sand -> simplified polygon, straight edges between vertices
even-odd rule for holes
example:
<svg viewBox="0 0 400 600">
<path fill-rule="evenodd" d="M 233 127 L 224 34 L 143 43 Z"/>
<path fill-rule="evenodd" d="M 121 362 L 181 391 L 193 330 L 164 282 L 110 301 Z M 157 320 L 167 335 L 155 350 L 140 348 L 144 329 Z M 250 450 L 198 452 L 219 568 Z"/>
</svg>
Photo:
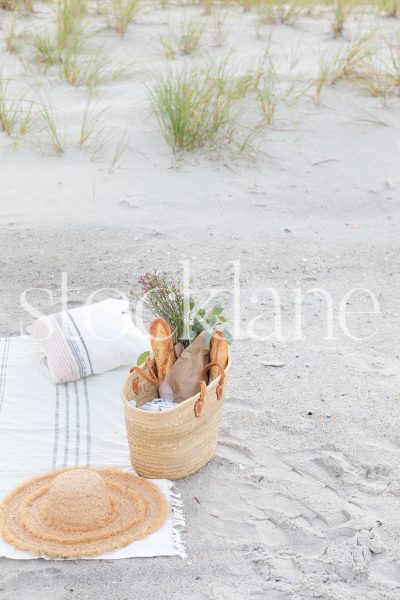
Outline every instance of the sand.
<svg viewBox="0 0 400 600">
<path fill-rule="evenodd" d="M 233 364 L 216 459 L 197 474 L 176 484 L 185 502 L 187 558 L 96 562 L 0 561 L 0 596 L 5 600 L 125 599 L 262 600 L 398 600 L 400 592 L 400 540 L 399 305 L 399 150 L 400 128 L 398 100 L 372 99 L 354 84 L 341 84 L 323 92 L 323 105 L 317 108 L 309 92 L 304 94 L 295 108 L 285 111 L 268 132 L 255 162 L 212 157 L 201 152 L 174 162 L 147 107 L 145 85 L 151 74 L 168 66 L 150 44 L 177 14 L 171 9 L 141 12 L 122 43 L 110 30 L 99 35 L 122 54 L 131 47 L 134 74 L 101 88 L 97 101 L 101 107 L 111 106 L 107 123 L 116 140 L 126 131 L 128 145 L 121 166 L 110 174 L 110 155 L 97 162 L 71 142 L 62 158 L 21 144 L 15 151 L 2 133 L 0 224 L 1 245 L 0 334 L 17 335 L 32 318 L 20 305 L 20 293 L 31 287 L 54 290 L 53 304 L 44 292 L 29 295 L 33 305 L 48 313 L 60 309 L 61 272 L 68 272 L 71 308 L 85 301 L 90 292 L 107 286 L 126 292 L 138 273 L 153 267 L 177 270 L 183 260 L 189 260 L 195 288 L 233 286 L 233 261 L 241 261 L 241 333 L 232 348 Z M 300 53 L 303 70 L 312 74 L 318 49 L 344 43 L 332 40 L 327 20 L 303 19 L 293 27 L 273 26 L 275 47 Z M 219 56 L 233 47 L 241 63 L 251 64 L 262 52 L 271 27 L 264 27 L 262 39 L 256 37 L 253 15 L 232 10 L 229 17 L 232 26 L 225 49 L 214 50 Z M 339 327 L 338 311 L 341 298 L 352 288 L 369 288 L 379 300 L 382 314 L 349 316 L 349 325 L 364 341 L 349 339 Z M 48 90 L 73 139 L 87 96 L 66 84 L 51 81 Z M 327 289 L 334 301 L 334 340 L 325 340 L 325 301 L 310 294 L 303 311 L 304 339 L 294 340 L 294 287 L 304 291 L 315 287 Z M 247 328 L 254 317 L 262 315 L 254 327 L 259 335 L 268 335 L 273 325 L 273 304 L 266 287 L 275 287 L 282 299 L 282 329 L 288 339 L 253 340 Z M 348 309 L 371 311 L 371 300 L 360 291 L 349 300 Z M 3 59 L 21 87 L 24 76 L 17 60 L 3 51 Z M 395 21 L 380 20 L 379 28 L 399 28 Z M 350 25 L 356 30 L 365 25 L 355 16 Z"/>
</svg>

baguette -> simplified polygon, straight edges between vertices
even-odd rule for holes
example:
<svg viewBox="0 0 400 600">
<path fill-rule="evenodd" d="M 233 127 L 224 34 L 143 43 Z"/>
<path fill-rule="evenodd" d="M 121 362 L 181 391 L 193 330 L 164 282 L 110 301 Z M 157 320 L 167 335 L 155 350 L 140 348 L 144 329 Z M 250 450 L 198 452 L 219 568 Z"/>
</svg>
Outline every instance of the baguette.
<svg viewBox="0 0 400 600">
<path fill-rule="evenodd" d="M 157 369 L 158 383 L 160 386 L 172 368 L 176 359 L 174 349 L 171 329 L 166 321 L 162 319 L 155 319 L 150 325 L 149 331 L 151 338 L 151 344 Z"/>
<path fill-rule="evenodd" d="M 213 335 L 211 339 L 210 350 L 210 362 L 219 364 L 221 368 L 225 370 L 228 362 L 228 344 L 221 331 L 216 331 Z M 210 370 L 210 380 L 212 381 L 221 374 L 218 367 L 213 366 Z"/>
</svg>

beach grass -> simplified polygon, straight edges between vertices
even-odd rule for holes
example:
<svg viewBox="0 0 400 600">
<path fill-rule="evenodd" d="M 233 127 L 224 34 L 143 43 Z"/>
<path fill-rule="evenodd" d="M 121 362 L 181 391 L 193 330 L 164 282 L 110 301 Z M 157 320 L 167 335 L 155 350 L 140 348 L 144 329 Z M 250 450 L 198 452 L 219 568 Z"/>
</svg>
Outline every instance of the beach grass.
<svg viewBox="0 0 400 600">
<path fill-rule="evenodd" d="M 33 118 L 32 115 L 32 102 L 26 99 L 24 94 L 14 97 L 10 90 L 10 81 L 0 72 L 0 130 L 10 137 L 16 138 L 27 134 L 31 127 Z"/>
<path fill-rule="evenodd" d="M 334 0 L 333 9 L 333 23 L 332 27 L 334 35 L 337 36 L 341 35 L 343 33 L 346 21 L 353 5 L 346 0 Z"/>
<path fill-rule="evenodd" d="M 169 27 L 167 33 L 159 35 L 159 41 L 162 52 L 167 59 L 175 59 L 178 55 L 189 56 L 195 53 L 200 48 L 201 40 L 205 31 L 205 24 L 193 17 L 188 17 L 184 15 L 180 20 L 178 28 Z"/>
<path fill-rule="evenodd" d="M 321 104 L 321 95 L 324 87 L 333 85 L 339 81 L 349 81 L 355 83 L 365 82 L 367 75 L 370 70 L 367 66 L 371 58 L 376 51 L 376 45 L 370 35 L 366 34 L 341 48 L 332 52 L 320 53 L 319 62 L 318 73 L 314 83 L 315 87 L 315 102 L 319 107 Z"/>
<path fill-rule="evenodd" d="M 84 0 L 57 0 L 56 18 L 57 28 L 56 40 L 57 48 L 60 53 L 66 49 L 78 51 L 82 46 L 82 18 L 86 10 L 86 6 Z"/>
<path fill-rule="evenodd" d="M 294 98 L 295 85 L 293 80 L 288 86 L 281 86 L 272 64 L 260 66 L 238 73 L 237 66 L 224 61 L 212 68 L 196 68 L 170 71 L 162 80 L 157 82 L 150 90 L 151 105 L 163 137 L 174 153 L 181 151 L 192 152 L 199 149 L 216 149 L 220 151 L 230 149 L 232 155 L 254 157 L 256 146 L 261 142 L 266 125 L 272 125 L 280 104 Z"/>
<path fill-rule="evenodd" d="M 271 126 L 275 121 L 278 109 L 281 104 L 289 100 L 293 95 L 295 88 L 295 82 L 287 86 L 281 86 L 277 72 L 273 63 L 269 62 L 262 74 L 258 79 L 256 90 L 262 118 L 266 125 Z"/>
<path fill-rule="evenodd" d="M 96 111 L 93 109 L 90 97 L 89 97 L 84 110 L 80 131 L 79 140 L 79 144 L 80 148 L 85 148 L 90 145 L 91 142 L 97 134 L 99 129 L 102 124 L 102 120 L 107 108 Z"/>
<path fill-rule="evenodd" d="M 11 23 L 6 30 L 5 38 L 5 42 L 6 48 L 9 53 L 18 54 L 20 50 L 20 46 L 22 35 L 21 33 L 17 32 L 17 23 L 15 18 Z"/>
<path fill-rule="evenodd" d="M 128 147 L 128 142 L 127 137 L 125 132 L 119 140 L 115 146 L 111 159 L 110 166 L 108 172 L 113 173 L 121 167 L 124 153 L 125 153 Z"/>
<path fill-rule="evenodd" d="M 136 44 L 148 43 L 144 53 L 157 56 L 138 85 L 148 90 L 147 105 L 155 116 L 159 131 L 174 153 L 195 151 L 199 149 L 250 148 L 255 140 L 294 114 L 287 110 L 303 98 L 303 105 L 311 99 L 307 91 L 312 86 L 314 103 L 322 108 L 325 89 L 330 87 L 340 93 L 350 88 L 360 95 L 383 99 L 400 97 L 400 46 L 397 20 L 400 15 L 400 0 L 286 0 L 204 0 L 200 3 L 175 4 L 171 2 L 155 7 L 133 0 L 49 0 L 45 3 L 19 0 L 0 0 L 0 10 L 5 19 L 0 35 L 9 60 L 24 67 L 22 73 L 32 87 L 52 96 L 51 90 L 66 83 L 75 88 L 71 93 L 90 95 L 110 92 L 112 83 L 125 76 L 129 82 L 141 59 L 146 64 L 147 56 L 136 61 Z M 7 79 L 2 77 L 1 86 L 0 129 L 8 138 L 35 138 L 39 130 L 46 133 L 47 145 L 60 157 L 66 149 L 66 135 L 50 102 L 41 103 L 35 111 L 25 92 L 11 94 Z M 98 156 L 106 156 L 105 147 L 109 148 L 110 139 L 99 136 L 101 118 L 90 103 L 83 113 L 78 145 Z M 321 37 L 320 48 L 306 66 L 308 72 L 302 73 L 298 64 L 304 46 L 287 49 L 280 36 L 307 34 L 312 20 L 323 23 L 325 37 Z M 253 69 L 248 59 L 241 64 L 241 20 L 246 20 L 254 37 L 254 26 L 260 29 L 260 40 L 254 38 Z M 116 160 L 111 172 L 118 168 L 120 151 L 116 149 Z M 261 54 L 261 41 L 266 38 L 268 48 Z M 129 30 L 140 8 L 140 20 Z M 157 38 L 161 45 L 162 57 L 157 46 Z M 382 25 L 386 35 L 378 34 Z M 237 60 L 235 68 L 227 65 Z M 120 40 L 109 28 L 121 35 Z M 29 87 L 21 82 L 20 89 Z"/>
<path fill-rule="evenodd" d="M 376 51 L 364 63 L 360 78 L 363 87 L 368 94 L 375 97 L 386 98 L 390 96 L 395 97 L 400 96 L 400 43 L 397 39 L 393 43 L 386 40 L 381 45 L 380 52 Z"/>
<path fill-rule="evenodd" d="M 32 0 L 0 0 L 0 9 L 11 11 L 18 11 L 16 10 L 24 11 L 30 13 L 33 11 L 33 5 Z"/>
<path fill-rule="evenodd" d="M 129 26 L 134 19 L 138 8 L 138 0 L 109 0 L 106 4 L 105 13 L 107 15 L 109 27 L 113 29 L 122 36 L 126 34 Z"/>
<path fill-rule="evenodd" d="M 374 4 L 378 11 L 384 14 L 389 17 L 396 18 L 400 18 L 400 0 L 375 0 Z"/>
<path fill-rule="evenodd" d="M 227 42 L 228 35 L 230 29 L 228 25 L 229 18 L 228 13 L 225 9 L 224 11 L 219 10 L 212 13 L 212 37 L 213 43 L 216 48 L 222 48 Z"/>
<path fill-rule="evenodd" d="M 45 133 L 47 140 L 47 144 L 56 156 L 60 156 L 64 154 L 66 147 L 66 135 L 65 131 L 62 131 L 57 114 L 47 101 L 41 100 L 39 114 L 41 120 L 43 132 Z"/>
<path fill-rule="evenodd" d="M 48 31 L 39 32 L 35 33 L 33 37 L 33 44 L 35 52 L 35 58 L 39 63 L 43 63 L 46 68 L 53 65 L 57 63 L 60 59 L 56 42 L 51 37 Z"/>
<path fill-rule="evenodd" d="M 166 142 L 171 146 L 174 151 L 181 150 L 193 151 L 198 148 L 206 146 L 210 147 L 215 145 L 218 138 L 229 122 L 229 107 L 221 96 L 215 83 L 215 79 L 211 79 L 208 71 L 201 71 L 192 69 L 181 72 L 171 72 L 155 85 L 150 94 L 152 108 L 157 118 L 161 132 Z"/>
<path fill-rule="evenodd" d="M 205 24 L 199 21 L 195 18 L 189 18 L 185 17 L 181 20 L 180 27 L 179 38 L 178 42 L 179 52 L 183 55 L 191 55 L 199 48 L 201 40 L 205 30 Z"/>
<path fill-rule="evenodd" d="M 229 75 L 224 65 L 216 69 L 202 68 L 193 68 L 180 71 L 171 71 L 150 89 L 150 98 L 153 111 L 156 116 L 162 134 L 165 140 L 174 151 L 182 150 L 193 151 L 201 147 L 212 148 L 219 144 L 229 143 L 232 139 L 235 128 L 235 102 L 247 91 L 247 84 L 243 81 L 236 83 Z"/>
<path fill-rule="evenodd" d="M 45 66 L 45 72 L 50 67 L 58 63 L 62 63 L 63 67 L 62 71 L 67 81 L 70 81 L 73 77 L 71 72 L 73 60 L 83 48 L 84 40 L 82 26 L 82 18 L 86 11 L 86 4 L 80 0 L 56 0 L 55 19 L 56 30 L 54 35 L 50 34 L 47 28 L 34 32 L 32 40 L 35 60 Z"/>
<path fill-rule="evenodd" d="M 66 81 L 76 87 L 85 87 L 89 90 L 95 92 L 99 86 L 107 84 L 117 80 L 125 75 L 128 71 L 128 66 L 121 64 L 115 61 L 113 63 L 104 52 L 99 52 L 98 54 L 79 56 L 72 55 L 69 63 L 63 61 L 63 73 Z"/>
<path fill-rule="evenodd" d="M 282 24 L 293 25 L 299 17 L 303 14 L 306 5 L 305 0 L 249 0 L 250 4 L 246 5 L 257 12 L 260 22 L 268 24 Z"/>
</svg>

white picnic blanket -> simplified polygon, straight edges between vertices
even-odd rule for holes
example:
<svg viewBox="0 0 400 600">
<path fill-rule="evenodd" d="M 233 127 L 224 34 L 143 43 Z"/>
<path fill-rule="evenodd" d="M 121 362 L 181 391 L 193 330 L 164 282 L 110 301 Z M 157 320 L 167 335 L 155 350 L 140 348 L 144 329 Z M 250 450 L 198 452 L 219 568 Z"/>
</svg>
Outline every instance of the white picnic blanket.
<svg viewBox="0 0 400 600">
<path fill-rule="evenodd" d="M 128 369 L 123 368 L 70 383 L 54 385 L 50 380 L 41 356 L 39 343 L 28 336 L 10 338 L 0 338 L 0 499 L 16 485 L 25 479 L 61 467 L 84 465 L 96 467 L 113 466 L 125 470 L 131 470 L 123 413 L 123 405 L 120 391 Z M 169 499 L 171 507 L 170 517 L 163 527 L 143 540 L 137 541 L 114 552 L 105 554 L 96 558 L 107 559 L 180 555 L 185 558 L 185 549 L 180 537 L 180 529 L 184 524 L 181 500 L 172 490 L 173 484 L 166 480 L 153 480 Z M 0 556 L 17 559 L 36 558 L 29 553 L 15 549 L 0 538 Z"/>
</svg>

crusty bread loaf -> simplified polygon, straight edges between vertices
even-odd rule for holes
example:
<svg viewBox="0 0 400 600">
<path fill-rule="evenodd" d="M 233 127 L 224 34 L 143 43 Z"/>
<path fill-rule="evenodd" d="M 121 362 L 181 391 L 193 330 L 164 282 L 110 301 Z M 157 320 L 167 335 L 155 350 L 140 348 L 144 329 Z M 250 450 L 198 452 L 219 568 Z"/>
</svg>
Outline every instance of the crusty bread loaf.
<svg viewBox="0 0 400 600">
<path fill-rule="evenodd" d="M 219 364 L 223 370 L 226 368 L 228 360 L 228 344 L 221 331 L 216 331 L 211 339 L 210 348 L 210 362 Z M 210 370 L 210 381 L 214 380 L 220 373 L 218 367 L 213 366 Z"/>
<path fill-rule="evenodd" d="M 162 319 L 155 319 L 150 325 L 149 331 L 151 338 L 151 344 L 157 369 L 158 381 L 159 385 L 162 383 L 174 364 L 176 359 L 174 349 L 171 329 L 166 321 Z"/>
</svg>

